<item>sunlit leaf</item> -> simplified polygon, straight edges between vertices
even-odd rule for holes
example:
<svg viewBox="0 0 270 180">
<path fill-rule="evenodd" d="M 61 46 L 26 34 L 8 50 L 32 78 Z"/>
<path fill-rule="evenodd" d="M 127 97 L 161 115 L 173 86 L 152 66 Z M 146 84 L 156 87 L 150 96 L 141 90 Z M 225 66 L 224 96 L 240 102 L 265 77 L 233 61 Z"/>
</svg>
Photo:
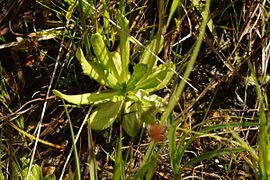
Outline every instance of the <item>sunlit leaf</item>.
<svg viewBox="0 0 270 180">
<path fill-rule="evenodd" d="M 152 109 L 153 106 L 154 108 L 159 110 L 160 113 L 163 109 L 165 105 L 166 104 L 164 99 L 154 94 L 147 96 L 145 96 L 141 99 L 143 111 L 144 112 L 149 111 L 147 110 Z"/>
<path fill-rule="evenodd" d="M 121 74 L 122 72 L 122 62 L 121 57 L 119 53 L 120 52 L 115 51 L 110 53 L 112 54 L 111 55 L 115 66 L 118 72 L 118 74 Z"/>
<path fill-rule="evenodd" d="M 22 168 L 21 173 L 22 179 L 26 179 L 27 175 L 28 176 L 28 180 L 54 180 L 56 179 L 54 175 L 48 175 L 45 177 L 43 177 L 43 173 L 41 167 L 39 165 L 35 164 L 32 165 L 31 169 L 29 174 L 28 175 L 29 164 L 30 160 L 29 160 L 24 157 L 22 157 L 21 160 L 22 164 Z"/>
<path fill-rule="evenodd" d="M 146 124 L 151 124 L 156 122 L 156 115 L 164 111 L 164 108 L 166 103 L 163 98 L 160 97 L 154 94 L 146 96 L 144 96 L 141 100 L 141 119 L 142 121 L 148 123 Z"/>
<path fill-rule="evenodd" d="M 164 99 L 154 94 L 151 94 L 151 96 L 147 90 L 140 89 L 135 92 L 130 92 L 127 96 L 127 98 L 137 103 L 145 104 L 142 106 L 154 106 L 159 107 L 163 106 L 165 102 Z"/>
<path fill-rule="evenodd" d="M 120 54 L 122 62 L 122 72 L 120 75 L 120 82 L 125 82 L 128 80 L 129 72 L 129 68 L 128 70 L 129 65 L 130 49 L 130 45 L 128 33 L 129 33 L 129 22 L 125 17 L 120 11 L 117 11 L 116 16 L 118 25 L 121 27 L 121 30 L 118 30 L 118 33 L 120 37 L 120 45 L 119 43 L 120 50 Z"/>
<path fill-rule="evenodd" d="M 108 92 L 98 93 L 87 93 L 75 95 L 68 95 L 64 94 L 57 90 L 53 90 L 53 93 L 57 96 L 67 101 L 67 102 L 79 105 L 92 104 L 92 103 L 96 104 L 108 101 L 115 102 L 123 100 L 125 97 L 123 93 L 119 91 Z"/>
<path fill-rule="evenodd" d="M 108 85 L 105 80 L 107 79 L 103 76 L 102 70 L 103 72 L 104 70 L 105 69 L 100 69 L 96 67 L 97 68 L 93 68 L 93 64 L 91 65 L 86 59 L 81 48 L 77 48 L 79 49 L 76 52 L 76 56 L 78 60 L 79 60 L 82 67 L 83 73 L 88 76 L 92 78 L 98 82 L 103 85 Z"/>
<path fill-rule="evenodd" d="M 90 116 L 89 121 L 91 124 L 91 128 L 95 130 L 103 130 L 111 126 L 117 117 L 121 109 L 123 102 L 124 101 L 120 101 L 116 102 L 109 102 L 102 104 L 101 104 L 94 110 Z"/>
<path fill-rule="evenodd" d="M 148 123 L 146 124 L 153 123 L 154 123 L 156 119 L 156 114 L 161 112 L 164 111 L 164 107 L 166 103 L 163 98 L 160 97 L 154 94 L 150 95 L 149 95 L 148 91 L 144 90 L 139 90 L 134 94 L 131 93 L 126 97 L 137 104 L 137 110 L 139 113 L 141 121 Z"/>
<path fill-rule="evenodd" d="M 4 180 L 5 179 L 3 174 L 1 170 L 0 172 L 0 180 Z"/>
<path fill-rule="evenodd" d="M 148 89 L 149 92 L 151 92 L 164 88 L 167 84 L 173 75 L 173 73 L 170 69 L 170 66 L 165 66 L 167 65 L 160 64 L 158 67 L 154 68 L 153 73 L 149 75 L 146 79 L 144 79 L 137 83 L 136 88 L 137 89 Z"/>
<path fill-rule="evenodd" d="M 88 77 L 92 78 L 98 82 L 103 85 L 108 86 L 114 89 L 119 90 L 120 90 L 120 85 L 118 82 L 117 78 L 115 77 L 106 69 L 100 64 L 96 62 L 91 61 L 87 61 L 87 60 L 85 57 L 81 48 L 78 48 L 76 55 L 77 59 L 80 61 L 83 71 L 84 74 L 90 76 Z"/>
<path fill-rule="evenodd" d="M 112 57 L 110 52 L 106 46 L 103 39 L 102 35 L 98 34 L 100 33 L 94 33 L 96 34 L 92 34 L 91 39 L 92 40 L 90 40 L 95 54 L 97 59 L 98 59 L 98 63 L 100 63 L 104 68 L 105 69 L 109 71 L 109 72 L 113 74 L 113 76 L 117 79 L 119 79 L 119 75 L 116 68 Z"/>
<path fill-rule="evenodd" d="M 262 82 L 266 84 L 267 83 L 269 83 L 270 79 L 270 75 L 266 75 L 264 81 Z"/>
</svg>

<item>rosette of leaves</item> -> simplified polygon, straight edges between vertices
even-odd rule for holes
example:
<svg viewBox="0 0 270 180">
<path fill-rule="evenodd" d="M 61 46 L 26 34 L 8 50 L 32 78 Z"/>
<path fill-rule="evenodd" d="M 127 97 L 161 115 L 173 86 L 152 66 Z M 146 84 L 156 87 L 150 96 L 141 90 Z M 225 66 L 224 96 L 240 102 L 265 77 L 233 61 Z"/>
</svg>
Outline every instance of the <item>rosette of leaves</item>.
<svg viewBox="0 0 270 180">
<path fill-rule="evenodd" d="M 87 60 L 81 48 L 78 48 L 76 55 L 77 59 L 80 61 L 84 74 L 95 80 L 101 85 L 111 88 L 108 90 L 102 91 L 98 93 L 88 93 L 76 95 L 67 95 L 62 93 L 57 90 L 53 90 L 54 94 L 70 103 L 79 105 L 94 104 L 96 107 L 90 115 L 89 120 L 92 129 L 97 130 L 103 130 L 109 127 L 118 119 L 120 120 L 125 131 L 132 137 L 136 136 L 143 122 L 152 123 L 156 121 L 156 114 L 161 111 L 165 104 L 164 99 L 152 93 L 153 92 L 162 89 L 166 86 L 173 75 L 171 68 L 175 68 L 172 63 L 158 65 L 156 59 L 151 57 L 152 56 L 148 51 L 144 51 L 140 57 L 139 62 L 133 66 L 133 71 L 129 73 L 130 41 L 129 36 L 124 32 L 119 30 L 118 33 L 120 40 L 119 46 L 120 52 L 115 51 L 111 52 L 106 46 L 102 35 L 98 33 L 92 34 L 90 39 L 95 58 L 91 61 Z M 119 13 L 117 14 L 118 23 L 124 31 L 128 32 L 128 20 Z M 147 47 L 154 52 L 155 49 L 156 41 L 154 38 Z M 153 67 L 148 67 L 149 61 L 154 59 Z M 163 42 L 161 42 L 160 44 L 159 53 L 161 51 Z"/>
</svg>

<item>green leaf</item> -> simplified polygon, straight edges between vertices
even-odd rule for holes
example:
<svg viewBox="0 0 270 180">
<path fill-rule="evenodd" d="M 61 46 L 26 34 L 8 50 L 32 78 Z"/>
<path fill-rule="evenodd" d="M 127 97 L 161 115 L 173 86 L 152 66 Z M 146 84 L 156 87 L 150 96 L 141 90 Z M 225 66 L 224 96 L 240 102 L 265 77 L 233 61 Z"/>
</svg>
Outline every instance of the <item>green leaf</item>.
<svg viewBox="0 0 270 180">
<path fill-rule="evenodd" d="M 148 64 L 151 62 L 149 62 L 151 59 L 152 54 L 150 53 L 146 50 L 145 49 L 140 58 L 140 63 L 144 64 Z M 156 43 L 156 39 L 153 39 L 150 43 L 150 44 L 146 46 L 147 48 L 153 52 L 155 51 Z M 164 40 L 163 35 L 160 42 L 160 46 L 159 46 L 160 48 L 158 52 L 158 53 L 161 52 L 162 48 L 163 48 Z M 153 67 L 156 67 L 157 61 L 158 60 L 156 60 Z M 149 68 L 148 71 L 151 71 Z"/>
<path fill-rule="evenodd" d="M 103 74 L 104 69 L 101 67 L 95 66 L 93 62 L 93 65 L 92 63 L 90 64 L 86 59 L 81 48 L 78 48 L 76 52 L 76 56 L 77 58 L 80 62 L 82 67 L 83 73 L 91 78 L 92 78 L 98 82 L 103 85 L 108 85 L 104 76 L 102 76 Z"/>
<path fill-rule="evenodd" d="M 117 79 L 119 79 L 119 75 L 116 68 L 112 57 L 110 52 L 107 48 L 104 42 L 102 35 L 98 34 L 100 33 L 96 33 L 92 35 L 90 40 L 95 54 L 97 59 L 98 59 L 98 63 L 102 65 L 104 68 L 105 69 L 109 71 L 110 74 L 111 72 L 113 76 Z"/>
<path fill-rule="evenodd" d="M 89 62 L 89 63 L 93 68 L 93 69 L 96 73 L 95 72 L 95 77 L 92 78 L 94 79 L 98 79 L 96 80 L 102 79 L 100 80 L 104 79 L 105 85 L 106 85 L 116 90 L 121 90 L 121 87 L 116 77 L 108 70 L 103 68 L 103 66 L 97 63 L 93 62 Z"/>
<path fill-rule="evenodd" d="M 2 169 L 0 172 L 0 180 L 5 180 L 5 178 L 2 172 Z"/>
<path fill-rule="evenodd" d="M 140 119 L 139 113 L 137 108 L 137 104 L 132 102 L 133 101 L 127 101 L 125 104 L 124 113 L 122 117 L 122 121 L 123 127 L 125 131 L 129 136 L 134 137 L 138 134 L 140 129 L 141 129 L 142 123 Z"/>
<path fill-rule="evenodd" d="M 116 91 L 118 92 L 112 91 L 114 92 L 93 93 L 87 93 L 76 95 L 66 95 L 62 93 L 57 90 L 53 90 L 53 93 L 57 96 L 67 101 L 67 102 L 79 105 L 92 104 L 92 103 L 96 104 L 101 103 L 108 101 L 116 102 L 119 101 L 123 100 L 125 98 L 124 93 Z"/>
<path fill-rule="evenodd" d="M 201 0 L 193 0 L 192 2 L 193 4 L 201 14 L 201 16 L 203 19 L 207 19 L 207 25 L 209 30 L 212 34 L 215 40 L 218 41 L 218 38 L 215 26 L 213 22 L 213 19 L 208 17 L 208 13 L 206 9 L 205 8 L 205 4 L 201 3 Z"/>
<path fill-rule="evenodd" d="M 132 90 L 136 87 L 136 83 L 141 80 L 141 79 L 145 74 L 147 71 L 147 65 L 145 64 L 136 64 L 133 68 L 133 73 L 127 84 L 127 91 Z"/>
<path fill-rule="evenodd" d="M 117 102 L 109 102 L 101 104 L 93 111 L 89 119 L 89 121 L 91 124 L 91 128 L 94 130 L 103 130 L 111 126 L 117 117 L 121 109 L 123 102 L 124 101 L 119 101 Z"/>
<path fill-rule="evenodd" d="M 48 175 L 41 180 L 56 180 L 56 179 L 55 175 Z"/>
<path fill-rule="evenodd" d="M 22 165 L 22 169 L 21 176 L 22 174 L 22 179 L 26 179 L 27 175 L 29 180 L 42 180 L 43 176 L 41 167 L 36 164 L 33 164 L 31 167 L 31 169 L 29 175 L 28 174 L 29 162 L 31 160 L 29 160 L 24 157 L 22 158 L 21 159 Z"/>
<path fill-rule="evenodd" d="M 147 175 L 150 171 L 151 174 L 156 166 L 158 154 L 160 152 L 154 152 L 156 153 L 152 155 L 147 162 L 143 163 L 143 164 L 140 168 L 139 170 L 135 175 L 133 179 L 136 180 L 140 180 L 145 179 L 146 173 Z"/>
<path fill-rule="evenodd" d="M 161 68 L 155 71 L 151 74 L 145 79 L 137 83 L 136 88 L 137 89 L 151 89 L 157 87 L 163 80 L 164 79 L 165 79 L 167 71 L 165 69 L 161 69 Z"/>
<path fill-rule="evenodd" d="M 156 118 L 156 114 L 160 112 L 164 111 L 165 102 L 164 99 L 154 94 L 150 95 L 149 95 L 148 91 L 144 90 L 138 90 L 135 94 L 133 93 L 129 93 L 127 97 L 131 101 L 136 103 L 137 105 L 137 110 L 140 115 L 140 117 L 141 121 L 145 122 L 148 124 L 155 122 Z"/>
<path fill-rule="evenodd" d="M 80 61 L 83 71 L 83 73 L 91 78 L 92 78 L 102 85 L 104 85 L 110 87 L 114 89 L 119 90 L 121 89 L 120 85 L 118 82 L 117 78 L 114 76 L 106 69 L 100 64 L 96 62 L 91 61 L 87 61 L 85 57 L 81 48 L 78 48 L 76 55 L 77 59 Z"/>
<path fill-rule="evenodd" d="M 155 123 L 156 121 L 156 117 L 157 113 L 160 113 L 164 111 L 165 102 L 164 99 L 154 94 L 152 95 L 146 96 L 140 101 L 142 102 L 141 119 L 142 121 L 148 124 Z"/>
<path fill-rule="evenodd" d="M 129 22 L 125 17 L 120 11 L 117 11 L 116 16 L 118 24 L 121 28 L 121 30 L 118 29 L 118 33 L 120 37 L 120 54 L 122 62 L 122 72 L 120 75 L 120 82 L 122 83 L 127 81 L 129 76 L 129 65 L 130 49 L 130 45 L 128 33 L 129 33 Z M 123 32 L 124 31 L 126 32 Z"/>
<path fill-rule="evenodd" d="M 266 75 L 263 82 L 264 83 L 266 84 L 269 83 L 270 79 L 270 75 Z"/>
<path fill-rule="evenodd" d="M 155 108 L 156 107 L 150 107 L 152 108 L 148 108 L 148 109 L 143 111 L 143 113 L 141 115 L 141 120 L 147 124 L 152 124 L 156 123 L 156 116 L 158 112 L 159 114 L 160 110 Z"/>
<path fill-rule="evenodd" d="M 212 150 L 214 151 L 209 151 L 200 155 L 196 157 L 191 159 L 190 161 L 185 164 L 184 163 L 184 168 L 188 167 L 195 164 L 195 163 L 199 162 L 203 160 L 208 160 L 214 157 L 221 156 L 227 154 L 237 153 L 245 151 L 245 149 L 243 148 L 222 148 L 224 149 Z"/>
<path fill-rule="evenodd" d="M 122 138 L 120 135 L 118 142 L 118 144 L 116 152 L 116 156 L 115 160 L 113 176 L 112 180 L 123 180 L 127 179 L 125 177 L 125 164 L 123 159 L 122 150 Z"/>
<path fill-rule="evenodd" d="M 139 103 L 143 106 L 147 107 L 148 106 L 155 106 L 157 108 L 161 108 L 159 107 L 164 106 L 165 102 L 164 99 L 154 94 L 150 95 L 148 91 L 146 90 L 141 89 L 134 92 L 130 92 L 127 97 L 129 99 L 137 103 Z"/>
<path fill-rule="evenodd" d="M 168 65 L 167 66 L 165 65 L 161 64 L 156 68 L 154 68 L 153 73 L 148 76 L 147 78 L 142 80 L 137 83 L 136 88 L 137 89 L 148 89 L 148 92 L 151 92 L 159 90 L 165 87 L 166 86 L 173 75 L 173 73 L 170 68 L 172 66 Z"/>
<path fill-rule="evenodd" d="M 110 33 L 111 27 L 111 26 L 108 19 L 110 19 L 110 14 L 108 5 L 110 4 L 105 0 L 102 0 L 103 8 L 103 12 L 102 10 L 103 16 L 103 22 L 104 30 L 106 34 L 109 33 Z M 91 9 L 90 7 L 89 9 Z"/>
<path fill-rule="evenodd" d="M 172 17 L 175 12 L 175 11 L 177 8 L 180 1 L 181 0 L 173 0 L 170 10 L 169 16 L 168 17 L 166 26 L 168 27 L 170 23 Z"/>
<path fill-rule="evenodd" d="M 87 4 L 82 1 L 82 4 L 83 12 L 86 16 L 90 16 L 93 15 L 93 11 L 90 7 L 89 9 L 89 4 Z M 68 3 L 69 6 L 69 10 L 74 6 L 76 5 L 77 7 L 78 1 L 76 0 L 63 0 Z M 70 11 L 68 11 L 69 14 Z M 66 16 L 67 18 L 67 15 Z"/>
<path fill-rule="evenodd" d="M 144 96 L 141 100 L 143 104 L 143 107 L 147 110 L 148 110 L 148 106 L 149 107 L 155 106 L 153 107 L 160 109 L 164 107 L 165 103 L 164 99 L 154 94 L 146 96 Z"/>
<path fill-rule="evenodd" d="M 39 180 L 40 179 L 41 180 L 43 176 L 42 173 L 41 167 L 36 164 L 34 164 L 31 169 L 30 174 L 28 179 L 31 180 Z"/>
<path fill-rule="evenodd" d="M 30 175 L 29 173 L 28 180 L 54 180 L 56 179 L 54 175 L 48 175 L 45 177 L 43 177 L 43 175 L 42 170 L 40 166 L 36 164 L 33 164 L 31 168 Z M 26 179 L 28 172 L 29 164 L 30 160 L 29 160 L 24 157 L 22 159 L 21 157 L 22 167 L 22 172 L 21 170 L 22 179 Z"/>
<path fill-rule="evenodd" d="M 123 73 L 122 72 L 122 62 L 121 57 L 119 53 L 120 52 L 115 51 L 110 53 L 112 54 L 111 55 L 115 66 L 119 74 Z"/>
<path fill-rule="evenodd" d="M 166 86 L 169 82 L 173 76 L 174 75 L 174 71 L 173 73 L 172 69 L 175 69 L 175 65 L 173 63 L 169 64 L 169 62 L 166 67 L 167 68 L 163 67 L 166 65 L 162 66 L 164 65 L 162 64 L 158 66 L 161 66 L 160 68 L 165 68 L 166 74 L 163 80 L 161 82 L 159 79 L 159 83 L 156 87 L 148 89 L 147 91 L 150 92 L 152 92 L 160 90 L 166 87 Z M 158 69 L 160 67 L 156 68 Z M 154 71 L 156 71 L 155 69 Z"/>
</svg>

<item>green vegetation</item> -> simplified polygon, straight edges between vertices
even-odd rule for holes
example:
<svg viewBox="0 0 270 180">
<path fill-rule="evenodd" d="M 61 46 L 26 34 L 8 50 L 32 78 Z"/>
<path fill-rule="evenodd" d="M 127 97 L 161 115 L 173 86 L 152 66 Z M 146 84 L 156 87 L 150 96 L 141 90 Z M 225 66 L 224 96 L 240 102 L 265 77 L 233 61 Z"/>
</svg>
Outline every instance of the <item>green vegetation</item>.
<svg viewBox="0 0 270 180">
<path fill-rule="evenodd" d="M 269 28 L 269 2 L 264 1 L 188 0 L 126 1 L 86 0 L 14 1 L 8 0 L 8 3 L 1 1 L 0 32 L 0 125 L 0 179 L 77 179 L 133 179 L 137 180 L 146 179 L 270 179 L 270 155 L 268 91 L 270 78 L 268 64 L 270 55 Z"/>
</svg>

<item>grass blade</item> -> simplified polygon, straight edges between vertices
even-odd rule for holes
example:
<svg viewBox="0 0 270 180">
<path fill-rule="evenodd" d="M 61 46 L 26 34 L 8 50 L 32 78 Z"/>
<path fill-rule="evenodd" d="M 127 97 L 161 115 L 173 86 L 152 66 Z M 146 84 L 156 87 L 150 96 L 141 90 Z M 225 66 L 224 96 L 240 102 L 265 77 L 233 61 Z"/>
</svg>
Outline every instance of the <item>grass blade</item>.
<svg viewBox="0 0 270 180">
<path fill-rule="evenodd" d="M 193 158 L 183 166 L 185 168 L 195 164 L 195 163 L 199 162 L 203 160 L 208 160 L 214 157 L 215 157 L 227 154 L 236 153 L 242 152 L 246 150 L 242 148 L 225 148 L 223 149 L 216 150 L 210 151 L 209 151 L 198 156 L 194 158 Z"/>
<path fill-rule="evenodd" d="M 269 107 L 268 106 L 264 100 L 264 96 L 260 86 L 255 72 L 251 63 L 249 59 L 248 59 L 247 63 L 249 68 L 251 72 L 251 75 L 255 83 L 255 87 L 256 93 L 259 103 L 259 112 L 260 124 L 263 126 L 260 126 L 259 133 L 259 158 L 260 178 L 263 179 L 269 179 L 270 177 L 270 150 L 269 152 L 270 146 L 269 131 L 270 127 L 270 123 L 267 117 L 264 106 L 265 107 Z"/>
<path fill-rule="evenodd" d="M 76 172 L 76 179 L 79 180 L 81 179 L 81 176 L 80 171 L 81 173 L 80 166 L 80 162 L 78 153 L 77 148 L 75 141 L 75 137 L 72 124 L 71 119 L 69 115 L 69 113 L 66 106 L 65 107 L 65 103 L 63 99 L 62 101 L 64 105 L 64 110 L 65 110 L 69 125 L 71 137 L 73 147 L 74 151 L 75 164 Z"/>
<path fill-rule="evenodd" d="M 198 39 L 196 42 L 196 44 L 190 60 L 187 65 L 186 69 L 184 73 L 183 78 L 179 84 L 176 89 L 172 94 L 167 107 L 165 111 L 162 115 L 161 120 L 161 124 L 165 124 L 170 114 L 173 110 L 181 95 L 186 84 L 186 81 L 184 80 L 188 79 L 189 76 L 192 70 L 198 56 L 203 39 L 205 32 L 208 20 L 208 18 L 204 18 L 202 22 L 202 24 L 199 35 Z M 210 4 L 211 0 L 208 0 L 206 4 L 205 10 L 206 14 L 205 17 L 208 17 L 210 12 Z"/>
</svg>

